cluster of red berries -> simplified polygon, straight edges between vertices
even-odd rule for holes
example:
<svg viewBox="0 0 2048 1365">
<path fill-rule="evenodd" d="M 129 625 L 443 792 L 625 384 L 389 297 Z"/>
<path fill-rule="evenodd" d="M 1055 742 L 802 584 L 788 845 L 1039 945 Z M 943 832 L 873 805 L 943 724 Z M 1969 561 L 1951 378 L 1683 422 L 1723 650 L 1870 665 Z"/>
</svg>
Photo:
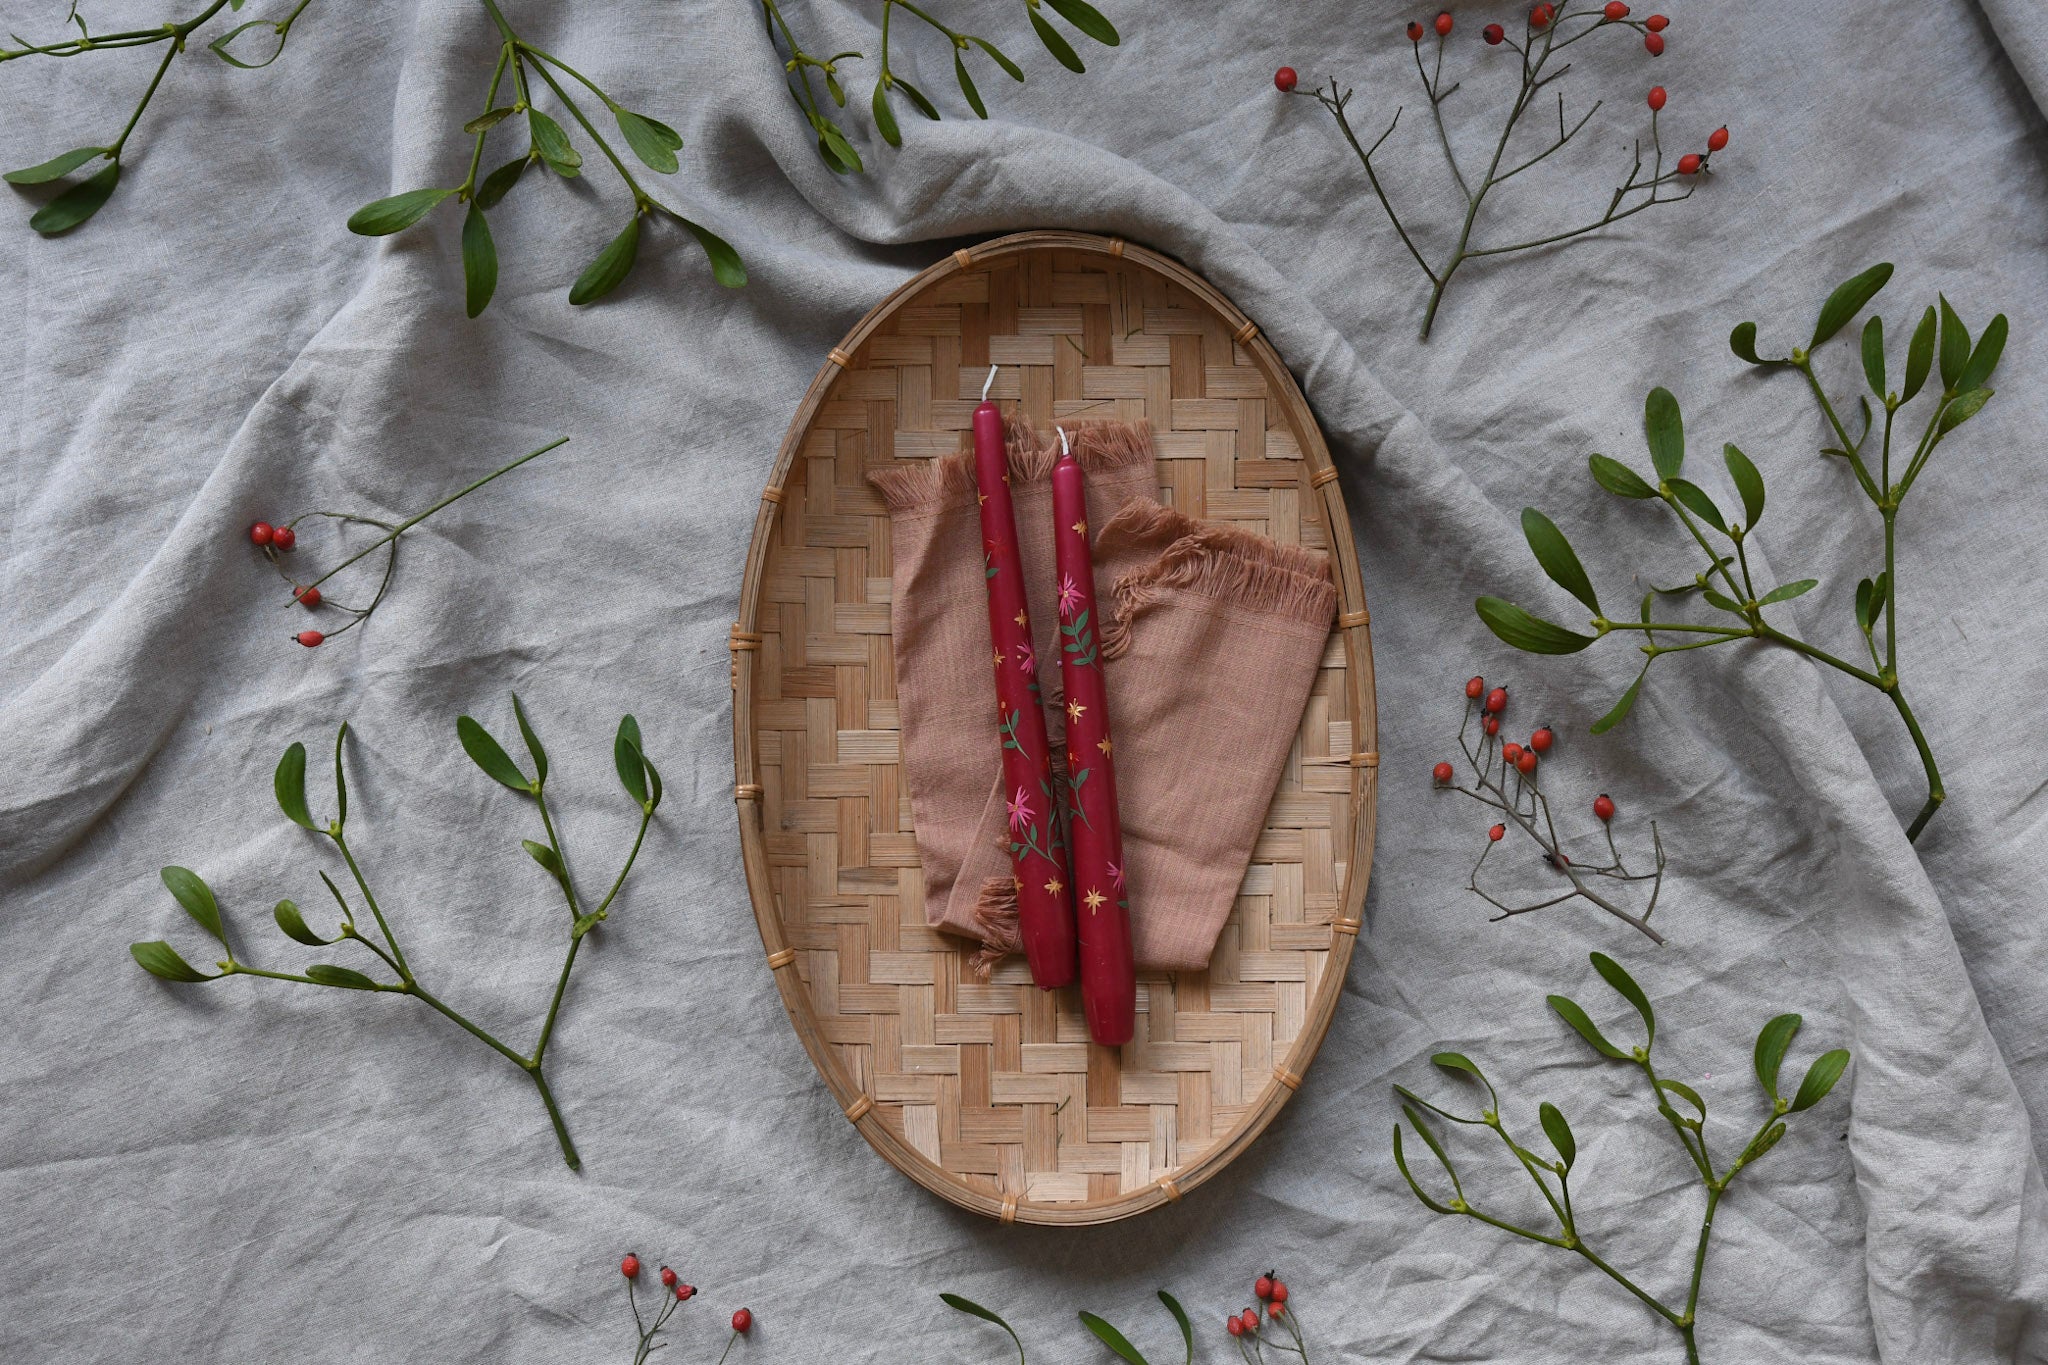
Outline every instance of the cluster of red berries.
<svg viewBox="0 0 2048 1365">
<path fill-rule="evenodd" d="M 687 1302 L 698 1292 L 695 1286 L 682 1281 L 674 1270 L 664 1265 L 659 1268 L 659 1277 L 663 1287 L 673 1292 L 676 1301 Z M 628 1280 L 637 1280 L 642 1267 L 639 1257 L 634 1253 L 628 1253 L 620 1263 L 620 1271 Z M 731 1323 L 734 1332 L 744 1334 L 749 1331 L 753 1323 L 753 1316 L 747 1308 L 741 1308 L 734 1313 Z"/>
<path fill-rule="evenodd" d="M 1696 174 L 1706 167 L 1710 154 L 1724 149 L 1729 143 L 1730 135 L 1728 127 L 1724 124 L 1709 135 L 1706 154 L 1688 153 L 1681 156 L 1677 164 L 1679 174 L 1690 176 Z M 1665 87 L 1655 85 L 1648 93 L 1646 101 L 1653 115 L 1665 108 L 1668 98 Z"/>
<path fill-rule="evenodd" d="M 1534 731 L 1525 746 L 1509 740 L 1502 745 L 1502 759 L 1524 777 L 1532 777 L 1539 763 L 1539 756 L 1548 753 L 1556 742 L 1555 731 L 1544 724 Z M 1486 736 L 1497 736 L 1500 731 L 1500 717 L 1508 702 L 1507 689 L 1499 687 L 1487 690 L 1483 677 L 1474 675 L 1463 687 L 1468 700 L 1479 701 L 1482 697 L 1483 727 Z M 1604 822 L 1611 820 L 1616 811 L 1615 803 L 1603 792 L 1593 803 L 1594 814 Z M 1433 781 L 1440 786 L 1452 783 L 1456 771 L 1448 761 L 1437 761 L 1432 770 Z M 1489 839 L 1496 842 L 1505 837 L 1506 825 L 1496 823 L 1488 832 Z"/>
<path fill-rule="evenodd" d="M 296 544 L 296 533 L 290 525 L 273 526 L 259 520 L 250 527 L 249 536 L 251 543 L 268 553 L 293 551 Z M 294 599 L 309 610 L 318 609 L 323 597 L 317 587 L 300 587 L 294 585 Z M 319 646 L 327 636 L 316 630 L 305 630 L 293 636 L 301 645 L 310 648 Z"/>
<path fill-rule="evenodd" d="M 1275 1272 L 1269 1271 L 1257 1278 L 1254 1284 L 1255 1296 L 1265 1308 L 1270 1319 L 1284 1316 L 1289 1292 L 1286 1284 L 1276 1278 Z M 1248 1307 L 1240 1314 L 1227 1317 L 1225 1327 L 1231 1336 L 1236 1337 L 1257 1333 L 1260 1326 L 1260 1307 Z"/>
</svg>

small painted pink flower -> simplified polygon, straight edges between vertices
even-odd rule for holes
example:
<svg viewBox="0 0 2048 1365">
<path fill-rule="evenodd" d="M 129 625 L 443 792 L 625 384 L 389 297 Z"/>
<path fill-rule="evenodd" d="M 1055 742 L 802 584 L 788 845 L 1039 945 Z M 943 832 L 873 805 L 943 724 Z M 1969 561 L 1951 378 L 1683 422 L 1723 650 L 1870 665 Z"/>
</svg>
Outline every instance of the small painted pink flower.
<svg viewBox="0 0 2048 1365">
<path fill-rule="evenodd" d="M 1030 644 L 1026 643 L 1017 645 L 1017 664 L 1020 671 L 1027 674 L 1034 673 L 1036 668 L 1035 652 Z"/>
<path fill-rule="evenodd" d="M 1108 871 L 1116 890 L 1121 894 L 1125 888 L 1125 877 L 1124 870 L 1121 865 L 1113 863 L 1109 865 Z"/>
<path fill-rule="evenodd" d="M 1013 834 L 1022 834 L 1033 822 L 1035 814 L 1030 802 L 1030 794 L 1027 788 L 1019 785 L 1014 795 L 1007 804 L 1010 827 Z"/>
<path fill-rule="evenodd" d="M 1071 575 L 1063 576 L 1059 587 L 1058 610 L 1062 619 L 1070 619 L 1081 606 L 1082 596 L 1078 586 Z"/>
</svg>

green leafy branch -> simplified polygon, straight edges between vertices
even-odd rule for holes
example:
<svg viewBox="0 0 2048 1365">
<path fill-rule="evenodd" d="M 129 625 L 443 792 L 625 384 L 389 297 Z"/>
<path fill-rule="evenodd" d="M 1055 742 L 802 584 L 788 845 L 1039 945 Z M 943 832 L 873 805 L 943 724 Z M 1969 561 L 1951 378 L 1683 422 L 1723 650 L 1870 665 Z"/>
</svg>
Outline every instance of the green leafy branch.
<svg viewBox="0 0 2048 1365">
<path fill-rule="evenodd" d="M 489 305 L 498 280 L 498 253 L 486 215 L 516 186 L 529 166 L 540 161 L 564 179 L 580 175 L 584 157 L 560 122 L 534 105 L 535 84 L 545 88 L 601 153 L 632 195 L 632 216 L 576 279 L 569 294 L 571 304 L 590 303 L 617 288 L 636 263 L 645 217 L 665 218 L 683 227 L 703 249 L 719 284 L 738 288 L 748 278 L 739 256 L 725 240 L 655 195 L 640 177 L 645 170 L 668 176 L 678 172 L 683 139 L 670 125 L 622 105 L 595 82 L 552 53 L 518 37 L 496 0 L 481 0 L 501 38 L 482 113 L 463 126 L 473 142 L 466 178 L 458 185 L 409 190 L 365 205 L 347 221 L 351 231 L 368 236 L 388 235 L 411 227 L 446 200 L 467 205 L 461 238 L 467 312 L 473 318 Z M 29 221 L 34 230 L 51 236 L 77 227 L 103 208 L 119 181 L 122 153 L 174 60 L 187 49 L 188 38 L 227 8 L 238 12 L 246 0 L 215 0 L 190 18 L 149 28 L 94 35 L 73 8 L 80 37 L 0 49 L 0 62 L 28 56 L 73 57 L 92 52 L 163 44 L 164 52 L 155 74 L 120 134 L 108 144 L 82 146 L 4 176 L 9 183 L 31 187 L 55 182 L 100 158 L 106 165 L 45 203 Z M 309 0 L 300 1 L 274 19 L 249 20 L 224 32 L 207 46 L 222 60 L 241 69 L 260 69 L 275 61 Z M 482 158 L 491 131 L 522 114 L 530 136 L 526 151 L 480 178 Z M 617 126 L 615 136 L 644 170 L 637 174 L 571 92 L 579 86 Z M 252 30 L 270 30 L 277 43 L 265 53 L 239 54 Z M 509 98 L 499 103 L 510 76 Z"/>
<path fill-rule="evenodd" d="M 1417 72 L 1434 121 L 1437 140 L 1464 204 L 1456 242 L 1433 266 L 1400 218 L 1371 159 L 1398 127 L 1399 107 L 1372 145 L 1363 144 L 1347 116 L 1353 91 L 1332 79 L 1327 87 L 1295 91 L 1291 69 L 1282 92 L 1309 96 L 1325 107 L 1361 165 L 1373 193 L 1404 247 L 1431 286 L 1419 336 L 1426 341 L 1451 280 L 1467 261 L 1511 255 L 1592 234 L 1643 211 L 1690 198 L 1711 158 L 1711 151 L 1684 155 L 1666 171 L 1658 123 L 1661 94 L 1652 102 L 1648 136 L 1653 154 L 1646 173 L 1640 139 L 1636 140 L 1631 167 L 1599 215 L 1572 229 L 1519 240 L 1474 245 L 1474 231 L 1488 195 L 1512 178 L 1542 162 L 1574 139 L 1602 104 L 1598 100 L 1568 124 L 1562 91 L 1557 92 L 1555 134 L 1545 131 L 1542 149 L 1509 158 L 1511 140 L 1546 88 L 1569 72 L 1572 63 L 1551 64 L 1566 49 L 1591 35 L 1612 32 L 1652 33 L 1643 20 L 1608 18 L 1601 3 L 1573 10 L 1568 1 L 1543 18 L 1550 5 L 1537 5 L 1521 26 L 1519 38 L 1490 26 L 1488 42 L 1519 56 L 1519 83 L 1483 171 L 1469 175 L 1455 151 L 1441 108 L 1463 83 L 1444 84 L 1443 59 L 1449 25 L 1436 29 L 1434 61 L 1425 65 L 1421 44 L 1424 25 L 1409 25 Z"/>
<path fill-rule="evenodd" d="M 1550 1008 L 1602 1057 L 1631 1064 L 1642 1072 L 1658 1114 L 1666 1121 L 1695 1169 L 1706 1196 L 1683 1306 L 1668 1306 L 1592 1250 L 1573 1207 L 1570 1180 L 1577 1156 L 1576 1137 L 1560 1108 L 1546 1101 L 1539 1106 L 1540 1125 L 1555 1154 L 1554 1161 L 1522 1145 L 1508 1129 L 1497 1093 L 1478 1065 L 1458 1052 L 1437 1052 L 1431 1060 L 1445 1072 L 1485 1087 L 1488 1102 L 1476 1118 L 1456 1113 L 1397 1085 L 1406 1120 L 1438 1160 L 1452 1186 L 1447 1200 L 1427 1193 L 1411 1173 L 1404 1153 L 1401 1123 L 1393 1127 L 1393 1153 L 1398 1169 L 1419 1201 L 1438 1214 L 1467 1217 L 1537 1243 L 1573 1252 L 1622 1286 L 1681 1335 L 1690 1365 L 1700 1360 L 1695 1334 L 1702 1280 L 1717 1207 L 1740 1173 L 1770 1150 L 1787 1132 L 1786 1115 L 1812 1109 L 1831 1091 L 1850 1061 L 1849 1051 L 1836 1049 L 1815 1059 L 1794 1095 L 1781 1094 L 1778 1077 L 1787 1051 L 1803 1020 L 1796 1014 L 1781 1014 L 1762 1027 L 1754 1048 L 1755 1073 L 1770 1110 L 1729 1166 L 1717 1167 L 1708 1148 L 1706 1100 L 1689 1084 L 1659 1075 L 1651 1056 L 1658 1021 L 1647 995 L 1618 963 L 1597 951 L 1589 956 L 1594 969 L 1637 1013 L 1645 1030 L 1643 1044 L 1625 1048 L 1609 1040 L 1580 1005 L 1563 995 L 1547 996 Z M 1558 1230 L 1551 1234 L 1481 1210 L 1469 1202 L 1447 1148 L 1418 1111 L 1424 1110 L 1458 1125 L 1490 1129 L 1535 1184 Z"/>
<path fill-rule="evenodd" d="M 1078 1315 L 1079 1321 L 1116 1356 L 1132 1365 L 1149 1365 L 1147 1359 L 1119 1329 L 1094 1313 L 1082 1310 Z M 998 1314 L 957 1294 L 941 1293 L 940 1299 L 958 1312 L 995 1324 L 1006 1333 L 1017 1350 L 1019 1365 L 1026 1365 L 1025 1349 L 1016 1331 Z M 1182 1305 L 1167 1291 L 1161 1290 L 1156 1295 L 1171 1315 L 1182 1337 L 1184 1346 L 1184 1365 L 1192 1365 L 1194 1348 L 1192 1323 Z"/>
<path fill-rule="evenodd" d="M 19 186 L 38 186 L 57 181 L 98 159 L 106 164 L 41 206 L 30 218 L 30 228 L 48 237 L 67 232 L 91 218 L 111 198 L 120 178 L 123 151 L 175 60 L 187 50 L 189 37 L 225 9 L 239 12 L 245 0 L 212 0 L 201 11 L 182 21 L 167 21 L 152 28 L 94 34 L 74 3 L 69 18 L 80 36 L 39 45 L 11 34 L 15 47 L 0 46 L 0 63 L 31 56 L 66 58 L 93 52 L 163 45 L 164 52 L 147 87 L 118 135 L 108 143 L 76 147 L 38 164 L 5 173 L 4 181 Z M 281 53 L 292 27 L 312 0 L 301 0 L 278 18 L 250 20 L 227 30 L 207 45 L 210 51 L 233 67 L 254 70 L 270 65 Z M 266 28 L 276 37 L 276 46 L 256 61 L 231 50 L 243 34 Z"/>
<path fill-rule="evenodd" d="M 1812 645 L 1798 634 L 1766 618 L 1765 609 L 1804 595 L 1819 583 L 1807 577 L 1760 589 L 1751 572 L 1746 545 L 1766 507 L 1765 483 L 1755 464 L 1733 443 L 1724 446 L 1724 463 L 1742 506 L 1742 517 L 1729 516 L 1698 484 L 1681 477 L 1686 451 L 1678 400 L 1665 388 L 1652 389 L 1646 401 L 1644 426 L 1656 482 L 1598 453 L 1588 460 L 1593 478 L 1605 490 L 1624 499 L 1663 502 L 1708 560 L 1691 582 L 1645 594 L 1636 622 L 1608 619 L 1574 549 L 1550 519 L 1531 507 L 1521 516 L 1525 535 L 1545 575 L 1593 611 L 1591 636 L 1568 630 L 1495 596 L 1478 598 L 1475 609 L 1491 630 L 1511 646 L 1533 653 L 1572 654 L 1617 631 L 1642 634 L 1643 668 L 1615 706 L 1592 727 L 1602 733 L 1629 714 L 1651 663 L 1664 654 L 1701 650 L 1743 639 L 1762 640 L 1792 650 L 1879 690 L 1896 708 L 1923 765 L 1928 794 L 1906 833 L 1915 840 L 1946 797 L 1935 757 L 1901 685 L 1898 662 L 1896 524 L 1900 506 L 1943 441 L 1984 407 L 1995 392 L 1987 386 L 2006 345 L 2007 319 L 1999 313 L 1976 341 L 1944 296 L 1923 314 L 1909 342 L 1902 390 L 1888 389 L 1882 318 L 1870 317 L 1862 332 L 1861 357 L 1865 378 L 1884 411 L 1878 425 L 1868 398 L 1858 397 L 1862 431 L 1852 438 L 1813 370 L 1813 351 L 1842 331 L 1888 282 L 1893 266 L 1884 262 L 1834 289 L 1821 309 L 1808 344 L 1777 360 L 1757 356 L 1755 323 L 1738 324 L 1729 341 L 1735 355 L 1755 366 L 1796 370 L 1804 377 L 1836 443 L 1821 453 L 1844 462 L 1879 515 L 1883 536 L 1881 568 L 1856 587 L 1854 620 L 1871 667 L 1865 668 Z M 1897 414 L 1919 394 L 1937 365 L 1940 381 L 1919 436 L 1907 452 Z M 1683 598 L 1694 593 L 1723 616 L 1704 622 L 1653 620 L 1656 597 Z M 1708 532 L 1727 542 L 1733 553 L 1719 553 Z M 1684 643 L 1663 644 L 1657 633 L 1683 638 Z M 1876 435 L 1875 459 L 1865 455 Z"/>
<path fill-rule="evenodd" d="M 693 236 L 705 252 L 717 282 L 730 288 L 746 284 L 747 275 L 737 252 L 719 236 L 652 194 L 563 84 L 564 78 L 588 90 L 612 117 L 620 139 L 644 168 L 666 176 L 678 171 L 683 138 L 667 124 L 624 107 L 589 78 L 553 54 L 518 37 L 495 0 L 481 0 L 503 39 L 481 113 L 463 127 L 474 139 L 467 177 L 459 185 L 411 190 L 367 204 L 348 220 L 349 230 L 365 236 L 385 236 L 411 227 L 447 199 L 468 204 L 461 233 L 467 312 L 473 318 L 487 308 L 497 283 L 498 257 L 486 215 L 518 184 L 528 166 L 541 161 L 564 180 L 580 175 L 585 160 L 560 122 L 535 106 L 530 76 L 546 87 L 598 149 L 632 195 L 632 214 L 624 228 L 592 259 L 572 285 L 568 302 L 579 306 L 606 296 L 623 282 L 636 263 L 644 217 L 667 217 Z M 522 114 L 529 134 L 528 150 L 479 179 L 485 145 L 494 128 Z M 513 80 L 509 103 L 498 103 L 507 72 Z"/>
<path fill-rule="evenodd" d="M 902 146 L 902 132 L 890 96 L 899 92 L 919 114 L 932 121 L 941 121 L 940 109 L 924 92 L 891 65 L 892 15 L 899 8 L 942 36 L 952 50 L 954 78 L 970 109 L 982 120 L 990 115 L 965 59 L 976 49 L 1017 84 L 1025 80 L 1024 70 L 988 38 L 955 29 L 912 0 L 883 0 L 880 28 L 879 70 L 869 103 L 874 127 L 891 147 Z M 864 172 L 864 163 L 834 116 L 847 106 L 849 96 L 842 78 L 842 64 L 866 58 L 860 51 L 844 51 L 824 58 L 807 51 L 776 0 L 759 0 L 770 43 L 784 60 L 785 77 L 792 97 L 814 132 L 820 157 L 832 171 L 843 174 Z M 1047 7 L 1085 37 L 1114 48 L 1121 40 L 1115 26 L 1086 0 L 1023 0 L 1037 38 L 1064 67 L 1079 74 L 1086 66 L 1066 37 L 1040 11 Z"/>
<path fill-rule="evenodd" d="M 220 944 L 225 954 L 211 974 L 195 968 L 165 940 L 131 944 L 134 960 L 152 975 L 171 982 L 202 983 L 242 975 L 344 990 L 413 996 L 519 1068 L 534 1084 L 545 1106 L 566 1163 L 580 1169 L 580 1161 L 543 1069 L 570 977 L 584 937 L 606 918 L 637 858 L 662 793 L 661 775 L 644 755 L 638 725 L 630 714 L 621 720 L 614 742 L 614 763 L 623 788 L 641 810 L 640 826 L 627 858 L 602 898 L 593 907 L 578 893 L 545 799 L 548 756 L 515 694 L 513 713 L 535 773 L 530 779 L 480 724 L 466 714 L 457 720 L 457 735 L 466 753 L 489 777 L 533 800 L 547 841 L 522 840 L 522 847 L 564 896 L 569 916 L 567 950 L 537 1039 L 530 1052 L 520 1052 L 470 1020 L 421 984 L 367 881 L 347 838 L 348 793 L 343 758 L 348 725 L 340 726 L 334 745 L 335 816 L 322 824 L 312 816 L 305 791 L 306 749 L 296 741 L 287 749 L 274 774 L 274 794 L 288 820 L 333 842 L 374 923 L 375 937 L 359 930 L 355 910 L 327 872 L 318 874 L 341 911 L 340 927 L 327 938 L 310 928 L 295 901 L 279 900 L 273 912 L 283 934 L 310 948 L 348 942 L 369 953 L 397 979 L 382 982 L 354 969 L 320 962 L 299 973 L 267 970 L 240 960 L 232 946 L 214 892 L 197 873 L 177 866 L 163 868 L 162 879 L 176 901 Z"/>
</svg>

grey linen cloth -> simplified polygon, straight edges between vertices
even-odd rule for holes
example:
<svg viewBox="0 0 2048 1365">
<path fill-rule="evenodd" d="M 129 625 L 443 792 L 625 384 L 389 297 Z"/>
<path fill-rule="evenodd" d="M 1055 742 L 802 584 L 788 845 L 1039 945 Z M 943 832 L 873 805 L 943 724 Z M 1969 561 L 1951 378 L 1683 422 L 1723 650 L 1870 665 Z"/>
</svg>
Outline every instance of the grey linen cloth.
<svg viewBox="0 0 2048 1365">
<path fill-rule="evenodd" d="M 1651 82 L 1668 86 L 1673 145 L 1730 122 L 1735 140 L 1693 202 L 1638 216 L 1604 238 L 1466 270 L 1420 346 L 1421 282 L 1322 111 L 1272 91 L 1276 65 L 1356 84 L 1361 127 L 1408 107 L 1384 175 L 1433 242 L 1455 222 L 1399 25 L 1425 13 L 1376 4 L 1107 5 L 1127 37 L 1080 78 L 1057 69 L 1010 7 L 958 7 L 1030 66 L 1026 87 L 987 77 L 991 122 L 965 116 L 937 48 L 899 36 L 900 62 L 949 108 L 893 153 L 854 120 L 872 175 L 841 179 L 819 163 L 749 3 L 510 4 L 529 35 L 688 138 L 673 193 L 742 250 L 755 282 L 725 292 L 679 232 L 650 229 L 633 279 L 599 308 L 569 309 L 566 286 L 625 216 L 607 176 L 524 184 L 493 217 L 506 273 L 484 320 L 462 317 L 456 213 L 381 245 L 342 229 L 355 207 L 394 190 L 459 181 L 495 40 L 475 3 L 312 7 L 267 72 L 181 59 L 146 118 L 115 202 L 70 238 L 34 239 L 11 198 L 0 261 L 5 486 L 0 566 L 0 1360 L 546 1361 L 626 1358 L 632 1334 L 613 1266 L 630 1248 L 706 1290 L 678 1319 L 679 1359 L 709 1358 L 732 1306 L 759 1317 L 739 1361 L 1001 1360 L 1000 1336 L 938 1304 L 947 1288 L 1006 1312 L 1044 1360 L 1097 1359 L 1072 1313 L 1093 1308 L 1170 1355 L 1160 1285 L 1196 1310 L 1202 1360 L 1236 1358 L 1218 1323 L 1277 1265 L 1321 1359 L 1672 1362 L 1677 1339 L 1618 1289 L 1568 1257 L 1417 1206 L 1389 1160 L 1393 1081 L 1433 1090 L 1428 1053 L 1452 1045 L 1487 1064 L 1523 1127 L 1552 1098 L 1578 1126 L 1580 1211 L 1614 1259 L 1678 1294 L 1700 1194 L 1624 1069 L 1600 1066 L 1542 1005 L 1558 989 L 1607 1010 L 1585 952 L 1616 953 L 1657 1000 L 1672 1071 L 1707 1095 L 1723 1160 L 1756 1121 L 1750 1042 L 1772 1012 L 1805 1014 L 1793 1067 L 1837 1042 L 1856 1051 L 1849 1077 L 1723 1203 L 1700 1321 L 1709 1361 L 1974 1363 L 2047 1358 L 2048 1226 L 2038 1131 L 2048 1120 L 2048 820 L 2041 753 L 2041 431 L 2048 426 L 2048 38 L 2025 0 L 1878 6 L 1673 3 L 1668 55 L 1593 43 L 1564 85 L 1574 110 L 1609 99 L 1581 141 L 1502 191 L 1489 223 L 1565 227 L 1606 202 Z M 751 923 L 732 811 L 726 646 L 757 497 L 798 396 L 843 330 L 912 271 L 979 236 L 1043 225 L 1109 231 L 1180 256 L 1255 317 L 1304 382 L 1342 467 L 1373 611 L 1384 766 L 1369 923 L 1322 1057 L 1278 1123 L 1221 1177 L 1170 1210 L 1089 1232 L 999 1228 L 923 1195 L 851 1134 L 786 1023 Z M 1471 614 L 1482 590 L 1564 612 L 1520 542 L 1516 513 L 1535 502 L 1570 529 L 1603 586 L 1677 565 L 1671 534 L 1591 488 L 1583 457 L 1596 448 L 1641 463 L 1641 399 L 1661 381 L 1684 402 L 1696 453 L 1735 439 L 1764 467 L 1773 498 L 1755 549 L 1765 576 L 1822 578 L 1787 613 L 1840 644 L 1875 534 L 1795 380 L 1751 376 L 1723 340 L 1741 318 L 1794 338 L 1834 282 L 1890 258 L 1892 336 L 1939 288 L 1974 322 L 2012 315 L 1998 401 L 1945 448 L 1901 520 L 1902 663 L 1953 795 L 1916 851 L 1893 815 L 1918 800 L 1919 766 L 1882 699 L 1785 653 L 1737 648 L 1660 663 L 1624 730 L 1585 736 L 1633 669 L 1622 647 L 1542 661 L 1507 652 Z M 284 746 L 354 725 L 353 838 L 425 981 L 515 1040 L 531 1037 L 558 961 L 559 907 L 517 846 L 531 813 L 461 755 L 452 719 L 471 711 L 506 736 L 516 688 L 554 754 L 556 804 L 585 884 L 609 875 L 633 828 L 606 753 L 618 713 L 634 710 L 671 791 L 635 876 L 578 972 L 550 1065 L 588 1169 L 565 1170 L 530 1089 L 507 1066 L 412 1003 L 254 981 L 167 988 L 128 962 L 131 939 L 202 940 L 156 882 L 165 862 L 201 870 L 257 961 L 304 962 L 265 922 L 280 895 L 314 907 L 330 855 L 275 811 L 268 776 Z M 1484 820 L 1427 787 L 1474 671 L 1513 686 L 1516 726 L 1555 723 L 1554 781 L 1661 823 L 1672 858 L 1658 950 L 1589 910 L 1492 923 L 1462 885 Z M 240 537 L 249 522 L 322 506 L 396 517 L 558 433 L 573 442 L 409 535 L 392 597 L 370 626 L 309 654 L 285 638 L 304 623 Z M 154 56 L 11 62 L 0 76 L 0 141 L 16 166 L 118 129 Z M 1453 134 L 1477 157 L 1500 97 L 1472 28 L 1517 10 L 1461 6 Z M 873 7 L 798 2 L 818 52 L 860 47 L 855 108 L 873 80 Z M 7 27 L 53 35 L 62 6 L 13 4 Z M 165 17 L 127 2 L 90 8 L 101 29 Z"/>
</svg>

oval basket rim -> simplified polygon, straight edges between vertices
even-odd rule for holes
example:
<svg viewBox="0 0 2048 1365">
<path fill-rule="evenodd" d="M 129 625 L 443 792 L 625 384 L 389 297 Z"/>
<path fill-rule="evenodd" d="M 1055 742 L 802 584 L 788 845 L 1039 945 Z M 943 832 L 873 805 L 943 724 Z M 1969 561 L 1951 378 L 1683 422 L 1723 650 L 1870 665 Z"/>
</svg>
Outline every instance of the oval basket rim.
<svg viewBox="0 0 2048 1365">
<path fill-rule="evenodd" d="M 1082 1227 L 1114 1221 L 1177 1201 L 1228 1165 L 1272 1123 L 1299 1085 L 1328 1032 L 1361 927 L 1376 830 L 1377 724 L 1369 616 L 1341 483 L 1321 429 L 1294 377 L 1255 323 L 1214 286 L 1170 256 L 1120 238 L 1071 231 L 1033 230 L 1005 235 L 953 252 L 902 283 L 864 315 L 828 354 L 793 416 L 760 501 L 747 554 L 738 619 L 731 632 L 735 798 L 744 867 L 757 928 L 789 1021 L 842 1113 L 886 1162 L 948 1202 L 1005 1223 Z M 1335 627 L 1346 651 L 1346 694 L 1353 735 L 1351 848 L 1327 961 L 1298 1036 L 1234 1128 L 1195 1160 L 1135 1190 L 1091 1201 L 1055 1203 L 986 1195 L 895 1137 L 822 1037 L 809 993 L 795 968 L 796 951 L 786 943 L 768 864 L 753 723 L 753 667 L 762 639 L 758 626 L 762 589 L 786 479 L 832 385 L 864 343 L 907 302 L 943 280 L 1009 258 L 1042 250 L 1100 254 L 1147 268 L 1186 290 L 1231 325 L 1234 340 L 1258 366 L 1303 452 L 1302 495 L 1317 501 L 1341 591 Z"/>
</svg>

